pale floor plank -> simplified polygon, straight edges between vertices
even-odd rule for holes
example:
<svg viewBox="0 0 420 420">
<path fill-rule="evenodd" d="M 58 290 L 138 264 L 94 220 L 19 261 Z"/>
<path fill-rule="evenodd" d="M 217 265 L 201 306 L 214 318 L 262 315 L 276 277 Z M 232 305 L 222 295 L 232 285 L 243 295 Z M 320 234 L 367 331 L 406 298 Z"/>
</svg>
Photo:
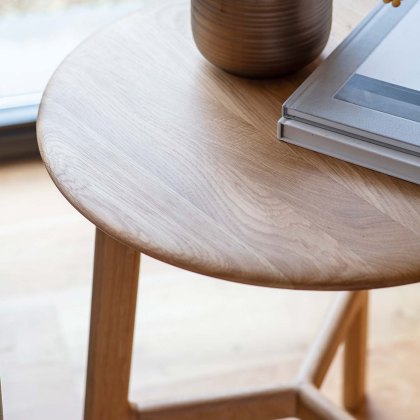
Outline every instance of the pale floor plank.
<svg viewBox="0 0 420 420">
<path fill-rule="evenodd" d="M 73 420 L 81 418 L 86 354 L 94 230 L 59 194 L 37 160 L 0 166 L 0 374 L 2 379 L 5 419 Z M 242 391 L 252 388 L 264 388 L 292 378 L 334 294 L 272 290 L 214 280 L 173 268 L 148 258 L 143 258 L 132 382 L 132 398 L 144 405 Z M 417 419 L 420 412 L 420 401 L 416 398 L 420 384 L 420 286 L 415 285 L 373 292 L 371 334 L 369 358 L 369 401 L 367 419 Z M 335 400 L 339 397 L 340 367 L 336 362 L 325 386 L 328 395 Z"/>
</svg>

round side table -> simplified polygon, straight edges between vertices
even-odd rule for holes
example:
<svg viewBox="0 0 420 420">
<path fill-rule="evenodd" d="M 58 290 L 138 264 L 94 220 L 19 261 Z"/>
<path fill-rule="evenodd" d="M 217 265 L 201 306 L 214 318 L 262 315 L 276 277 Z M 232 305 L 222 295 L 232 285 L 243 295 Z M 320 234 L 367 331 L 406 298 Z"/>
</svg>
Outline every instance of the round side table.
<svg viewBox="0 0 420 420">
<path fill-rule="evenodd" d="M 364 396 L 367 299 L 366 289 L 417 282 L 420 277 L 420 187 L 277 141 L 275 131 L 282 103 L 305 77 L 308 71 L 279 80 L 253 81 L 226 74 L 206 63 L 193 44 L 190 32 L 188 2 L 184 0 L 144 1 L 140 11 L 100 31 L 75 50 L 56 71 L 45 92 L 40 109 L 37 130 L 42 157 L 54 182 L 70 203 L 97 227 L 94 268 L 91 324 L 85 410 L 86 420 L 163 419 L 268 419 L 294 415 L 304 419 L 348 419 L 352 416 L 329 402 L 318 390 L 339 344 L 345 341 L 344 406 L 351 411 L 360 406 Z M 255 394 L 142 410 L 127 401 L 140 257 L 142 253 L 191 271 L 226 280 L 276 288 L 343 290 L 294 384 Z M 350 24 L 342 12 L 335 26 L 336 33 Z"/>
</svg>

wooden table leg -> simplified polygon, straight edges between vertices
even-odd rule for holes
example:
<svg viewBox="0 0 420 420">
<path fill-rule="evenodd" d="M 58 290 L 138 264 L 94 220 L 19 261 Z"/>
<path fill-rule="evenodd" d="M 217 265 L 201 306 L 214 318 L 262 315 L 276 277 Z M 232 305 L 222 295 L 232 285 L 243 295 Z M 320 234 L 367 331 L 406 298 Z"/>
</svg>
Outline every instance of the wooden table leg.
<svg viewBox="0 0 420 420">
<path fill-rule="evenodd" d="M 130 418 L 131 410 L 128 401 L 128 394 L 137 294 L 140 254 L 136 251 L 118 242 L 109 236 L 97 229 L 96 234 L 90 332 L 84 420 L 125 420 Z"/>
<path fill-rule="evenodd" d="M 343 341 L 345 341 L 349 330 L 353 324 L 355 317 L 358 312 L 361 305 L 361 294 L 366 292 L 355 291 L 357 292 L 340 292 L 337 297 L 330 310 L 317 337 L 314 341 L 300 371 L 298 378 L 298 382 L 305 383 L 307 382 L 312 383 L 318 388 L 322 385 L 326 374 L 334 358 L 338 348 Z"/>
<path fill-rule="evenodd" d="M 341 343 L 345 343 L 343 393 L 344 406 L 351 413 L 359 412 L 363 406 L 365 394 L 366 356 L 368 301 L 368 291 L 357 291 L 353 292 L 343 292 L 339 294 L 327 317 L 323 327 L 313 345 L 299 373 L 297 381 L 301 389 L 309 384 L 319 388 L 323 381 L 338 348 Z M 304 420 L 315 418 L 331 418 L 323 417 L 307 404 L 300 408 L 300 404 L 304 401 L 301 397 L 298 401 L 298 410 Z M 309 388 L 311 397 L 308 401 L 314 401 L 323 398 L 321 394 L 313 392 L 313 388 Z M 325 412 L 329 410 L 324 401 L 321 406 Z"/>
<path fill-rule="evenodd" d="M 368 325 L 368 292 L 363 290 L 360 294 L 361 303 L 358 311 L 353 320 L 352 324 L 349 329 L 345 340 L 344 363 L 344 374 L 343 403 L 345 408 L 349 411 L 354 413 L 360 410 L 363 406 L 365 394 L 366 370 L 367 327 Z"/>
<path fill-rule="evenodd" d="M 140 257 L 138 252 L 120 243 L 97 229 L 96 236 L 90 336 L 85 405 L 85 420 L 128 420 L 139 417 L 162 418 L 178 418 L 181 407 L 166 407 L 156 408 L 148 413 L 139 411 L 128 403 L 128 395 L 137 293 Z M 317 389 L 321 384 L 337 348 L 344 338 L 345 343 L 344 394 L 344 402 L 347 409 L 353 411 L 359 408 L 364 396 L 368 292 L 343 292 L 332 310 L 327 322 L 305 363 L 297 381 L 298 389 L 287 394 L 296 399 L 295 410 L 304 420 L 315 419 L 351 419 L 352 417 L 331 404 Z M 202 418 L 202 408 L 217 406 L 217 402 L 212 401 L 186 407 L 183 416 L 188 414 L 189 418 Z M 222 408 L 237 411 L 243 403 L 242 399 L 222 400 Z M 250 395 L 250 403 L 257 395 Z M 279 388 L 276 395 L 283 395 Z"/>
</svg>

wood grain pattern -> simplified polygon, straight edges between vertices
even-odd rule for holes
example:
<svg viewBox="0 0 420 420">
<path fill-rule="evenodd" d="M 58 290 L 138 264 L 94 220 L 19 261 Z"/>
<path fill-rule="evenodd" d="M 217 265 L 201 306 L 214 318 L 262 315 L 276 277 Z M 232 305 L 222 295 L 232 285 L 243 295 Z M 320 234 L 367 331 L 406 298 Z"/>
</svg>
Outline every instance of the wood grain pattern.
<svg viewBox="0 0 420 420">
<path fill-rule="evenodd" d="M 15 162 L 0 166 L 0 188 L 4 205 L 0 207 L 0 310 L 1 328 L 0 362 L 5 420 L 14 419 L 71 420 L 80 419 L 82 413 L 87 337 L 87 326 L 90 303 L 93 228 L 62 197 L 52 184 L 39 160 Z M 130 390 L 131 400 L 146 408 L 157 404 L 169 406 L 184 401 L 260 391 L 292 380 L 334 294 L 327 293 L 297 292 L 242 286 L 187 273 L 142 255 L 139 315 L 140 325 L 136 324 L 134 360 Z M 420 411 L 420 366 L 418 362 L 420 351 L 420 284 L 408 286 L 371 291 L 367 401 L 365 420 L 417 419 Z M 341 356 L 332 365 L 321 391 L 335 403 L 340 404 L 342 381 Z"/>
<path fill-rule="evenodd" d="M 132 413 L 131 408 L 128 402 L 128 396 L 137 294 L 140 256 L 138 252 L 123 245 L 97 229 L 95 247 L 95 258 L 90 331 L 84 420 L 130 420 Z"/>
<path fill-rule="evenodd" d="M 282 103 L 317 63 L 287 78 L 268 81 L 246 80 L 219 71 L 205 61 L 195 47 L 190 32 L 188 2 L 162 0 L 158 2 L 145 1 L 140 11 L 110 26 L 85 42 L 68 57 L 53 77 L 44 95 L 38 121 L 39 143 L 45 164 L 57 186 L 75 207 L 102 230 L 126 244 L 155 258 L 189 270 L 224 279 L 273 287 L 332 290 L 383 287 L 419 281 L 420 270 L 420 187 L 279 142 L 275 133 Z M 374 5 L 374 0 L 336 0 L 332 37 L 328 52 Z"/>
</svg>

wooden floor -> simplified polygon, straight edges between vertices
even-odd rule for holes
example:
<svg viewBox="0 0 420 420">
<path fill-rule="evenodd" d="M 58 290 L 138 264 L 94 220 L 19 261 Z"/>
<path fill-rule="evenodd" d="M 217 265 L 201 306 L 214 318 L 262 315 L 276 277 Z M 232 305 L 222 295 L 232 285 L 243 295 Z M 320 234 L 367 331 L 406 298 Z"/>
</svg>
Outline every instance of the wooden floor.
<svg viewBox="0 0 420 420">
<path fill-rule="evenodd" d="M 0 371 L 3 392 L 5 420 L 76 420 L 81 418 L 88 328 L 94 229 L 58 193 L 38 160 L 0 165 Z M 145 406 L 164 401 L 169 402 L 211 395 L 221 395 L 272 386 L 292 378 L 333 297 L 333 293 L 298 292 L 268 289 L 233 284 L 196 275 L 144 258 L 142 267 L 132 383 L 132 398 Z M 365 419 L 420 419 L 420 284 L 372 292 L 371 330 L 369 349 L 369 396 Z M 340 365 L 336 362 L 325 386 L 325 392 L 332 399 L 339 400 Z"/>
</svg>

